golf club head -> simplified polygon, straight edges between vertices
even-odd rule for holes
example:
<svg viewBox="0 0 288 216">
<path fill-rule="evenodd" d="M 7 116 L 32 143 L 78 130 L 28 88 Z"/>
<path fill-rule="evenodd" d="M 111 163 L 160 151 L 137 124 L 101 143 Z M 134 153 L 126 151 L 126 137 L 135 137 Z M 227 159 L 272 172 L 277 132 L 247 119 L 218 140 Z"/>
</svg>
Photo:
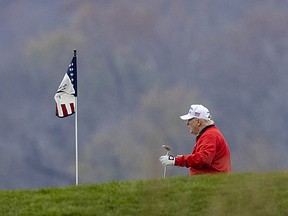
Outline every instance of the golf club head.
<svg viewBox="0 0 288 216">
<path fill-rule="evenodd" d="M 168 155 L 171 150 L 171 148 L 166 145 L 162 145 L 162 149 L 163 147 L 167 152 L 166 156 L 167 155 Z M 163 177 L 166 178 L 167 168 L 167 166 L 165 166 L 164 169 L 164 173 Z"/>
<path fill-rule="evenodd" d="M 171 148 L 166 145 L 162 145 L 162 149 L 163 148 L 167 151 L 171 151 Z"/>
</svg>

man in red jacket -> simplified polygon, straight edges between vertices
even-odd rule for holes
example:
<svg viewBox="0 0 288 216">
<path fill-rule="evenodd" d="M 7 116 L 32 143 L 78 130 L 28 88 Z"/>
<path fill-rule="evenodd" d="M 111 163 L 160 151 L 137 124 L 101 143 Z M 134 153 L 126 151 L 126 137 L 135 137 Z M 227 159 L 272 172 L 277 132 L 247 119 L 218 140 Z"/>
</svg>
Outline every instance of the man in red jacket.
<svg viewBox="0 0 288 216">
<path fill-rule="evenodd" d="M 163 166 L 178 166 L 190 168 L 190 175 L 199 174 L 229 173 L 231 170 L 230 151 L 227 143 L 224 138 L 219 129 L 215 126 L 208 109 L 202 105 L 195 104 L 197 105 L 191 105 L 188 114 L 180 116 L 181 119 L 186 121 L 190 131 L 190 133 L 196 135 L 196 143 L 192 152 L 190 155 L 181 155 L 175 157 L 171 155 L 165 155 L 160 157 L 159 159 Z"/>
</svg>

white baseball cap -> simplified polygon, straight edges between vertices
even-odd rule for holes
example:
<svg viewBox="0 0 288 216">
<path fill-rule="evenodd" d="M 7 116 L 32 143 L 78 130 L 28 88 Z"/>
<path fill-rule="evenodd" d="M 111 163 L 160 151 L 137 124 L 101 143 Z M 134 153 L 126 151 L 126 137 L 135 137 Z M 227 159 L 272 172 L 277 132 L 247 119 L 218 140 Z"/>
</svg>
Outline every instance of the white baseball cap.
<svg viewBox="0 0 288 216">
<path fill-rule="evenodd" d="M 208 109 L 202 105 L 196 104 L 195 105 L 191 105 L 189 110 L 188 114 L 180 116 L 181 119 L 184 120 L 188 120 L 194 118 L 209 120 L 211 120 L 212 119 L 210 113 Z"/>
</svg>

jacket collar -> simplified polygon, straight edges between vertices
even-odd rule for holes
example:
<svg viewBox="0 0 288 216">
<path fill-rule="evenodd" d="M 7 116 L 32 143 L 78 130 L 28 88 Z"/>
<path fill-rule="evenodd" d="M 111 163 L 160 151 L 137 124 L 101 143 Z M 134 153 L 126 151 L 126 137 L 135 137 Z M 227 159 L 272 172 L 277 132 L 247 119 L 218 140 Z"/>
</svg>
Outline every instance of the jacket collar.
<svg viewBox="0 0 288 216">
<path fill-rule="evenodd" d="M 196 137 L 196 140 L 198 140 L 201 136 L 208 128 L 216 126 L 214 125 L 216 124 L 212 124 L 210 125 L 209 125 L 202 129 Z"/>
</svg>

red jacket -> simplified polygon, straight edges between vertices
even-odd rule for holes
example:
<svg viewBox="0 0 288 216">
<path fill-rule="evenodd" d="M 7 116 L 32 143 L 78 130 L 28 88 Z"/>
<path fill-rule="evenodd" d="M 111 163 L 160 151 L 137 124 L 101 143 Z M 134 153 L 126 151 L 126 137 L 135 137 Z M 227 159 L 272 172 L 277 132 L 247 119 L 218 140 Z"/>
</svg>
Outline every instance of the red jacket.
<svg viewBox="0 0 288 216">
<path fill-rule="evenodd" d="M 175 166 L 180 166 L 190 168 L 190 175 L 199 174 L 209 174 L 223 172 L 227 173 L 231 172 L 230 151 L 228 145 L 223 136 L 219 130 L 215 125 L 210 125 L 203 129 L 200 133 L 196 138 L 196 143 L 192 152 L 192 154 L 179 156 L 175 158 Z"/>
</svg>

